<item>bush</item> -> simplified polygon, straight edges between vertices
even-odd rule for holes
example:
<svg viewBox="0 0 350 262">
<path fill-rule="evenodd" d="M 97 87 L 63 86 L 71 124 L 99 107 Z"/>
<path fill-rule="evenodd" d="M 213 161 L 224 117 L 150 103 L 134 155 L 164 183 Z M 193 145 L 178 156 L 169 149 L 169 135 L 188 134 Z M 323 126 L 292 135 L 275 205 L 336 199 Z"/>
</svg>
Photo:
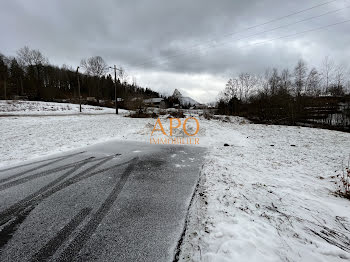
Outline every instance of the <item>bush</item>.
<svg viewBox="0 0 350 262">
<path fill-rule="evenodd" d="M 225 116 L 222 120 L 223 122 L 227 122 L 230 123 L 231 121 L 231 120 L 229 116 Z"/>
<path fill-rule="evenodd" d="M 214 118 L 214 115 L 212 113 L 205 111 L 202 116 L 207 120 L 210 120 Z"/>
<path fill-rule="evenodd" d="M 337 192 L 338 194 L 339 195 L 348 199 L 350 199 L 350 156 L 348 160 L 347 166 L 343 166 L 342 170 L 342 174 L 337 176 L 340 178 L 339 188 Z"/>
<path fill-rule="evenodd" d="M 129 117 L 134 118 L 158 118 L 158 115 L 157 114 L 153 112 L 154 113 L 145 113 L 141 111 L 136 111 L 138 112 L 131 113 L 129 116 Z"/>
<path fill-rule="evenodd" d="M 169 118 L 173 117 L 174 118 L 185 118 L 185 116 L 183 112 L 181 111 L 173 111 L 175 112 L 170 112 L 169 115 L 168 119 Z"/>
</svg>

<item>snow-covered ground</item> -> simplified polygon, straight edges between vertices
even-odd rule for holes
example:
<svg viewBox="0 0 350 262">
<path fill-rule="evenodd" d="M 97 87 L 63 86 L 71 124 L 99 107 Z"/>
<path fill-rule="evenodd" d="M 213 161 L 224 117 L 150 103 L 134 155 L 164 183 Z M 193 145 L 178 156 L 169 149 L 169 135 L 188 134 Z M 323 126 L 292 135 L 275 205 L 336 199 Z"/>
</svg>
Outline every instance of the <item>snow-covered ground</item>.
<svg viewBox="0 0 350 262">
<path fill-rule="evenodd" d="M 350 155 L 350 134 L 326 130 L 299 127 L 254 125 L 243 119 L 231 117 L 229 122 L 200 119 L 199 144 L 208 148 L 206 159 L 203 166 L 201 180 L 191 208 L 188 223 L 180 257 L 184 261 L 345 261 L 350 259 L 350 202 L 332 194 L 337 188 L 335 176 L 340 173 L 342 161 Z M 157 119 L 141 119 L 129 118 L 124 115 L 104 114 L 102 115 L 69 115 L 57 117 L 53 116 L 0 117 L 0 166 L 3 167 L 40 156 L 77 148 L 113 139 L 132 140 L 150 142 L 150 135 Z M 164 116 L 161 121 L 167 133 L 169 129 L 169 121 Z M 183 130 L 176 130 L 174 134 L 178 137 L 185 137 Z M 192 121 L 188 130 L 194 131 L 194 122 Z M 159 130 L 156 136 L 161 137 Z"/>
<path fill-rule="evenodd" d="M 273 126 L 246 124 L 212 123 L 205 134 L 215 140 L 220 140 L 232 145 L 224 148 L 221 143 L 212 143 L 202 170 L 201 181 L 190 211 L 188 226 L 181 255 L 181 261 L 350 261 L 350 201 L 337 197 L 332 193 L 338 189 L 335 182 L 339 181 L 335 176 L 341 173 L 342 161 L 347 159 L 350 153 L 350 134 L 332 131 L 299 127 Z"/>
<path fill-rule="evenodd" d="M 56 115 L 79 114 L 102 114 L 115 113 L 115 109 L 111 108 L 102 107 L 86 105 L 82 105 L 82 113 L 79 112 L 79 104 L 62 103 L 46 102 L 32 101 L 10 100 L 0 100 L 0 116 L 17 115 Z M 121 113 L 126 113 L 126 110 L 120 110 Z"/>
<path fill-rule="evenodd" d="M 134 131 L 140 129 L 144 126 L 144 119 L 137 119 L 127 118 L 122 115 L 106 114 L 101 115 L 83 115 L 59 116 L 46 116 L 40 117 L 36 116 L 24 117 L 0 117 L 0 158 L 1 156 L 0 168 L 11 164 L 15 164 L 24 160 L 33 159 L 40 156 L 62 152 L 113 139 L 125 139 L 138 140 L 138 134 L 133 135 Z M 147 143 L 148 139 L 143 141 Z"/>
</svg>

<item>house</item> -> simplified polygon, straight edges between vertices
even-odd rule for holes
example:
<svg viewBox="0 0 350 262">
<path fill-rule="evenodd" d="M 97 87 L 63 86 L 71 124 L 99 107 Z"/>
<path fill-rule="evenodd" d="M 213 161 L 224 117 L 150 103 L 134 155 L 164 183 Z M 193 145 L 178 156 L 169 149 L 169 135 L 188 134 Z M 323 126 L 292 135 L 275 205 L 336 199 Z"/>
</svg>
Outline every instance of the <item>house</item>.
<svg viewBox="0 0 350 262">
<path fill-rule="evenodd" d="M 146 99 L 143 101 L 146 107 L 152 107 L 161 108 L 165 108 L 166 106 L 163 98 L 149 98 L 151 99 Z"/>
<path fill-rule="evenodd" d="M 124 99 L 122 98 L 117 97 L 117 102 L 120 103 L 124 101 Z M 112 103 L 115 104 L 115 99 L 114 100 L 113 98 Z"/>
<path fill-rule="evenodd" d="M 209 107 L 207 105 L 203 104 L 198 104 L 193 107 L 196 109 L 206 109 Z"/>
<path fill-rule="evenodd" d="M 86 97 L 86 101 L 89 102 L 97 102 L 97 99 L 94 97 Z"/>
</svg>

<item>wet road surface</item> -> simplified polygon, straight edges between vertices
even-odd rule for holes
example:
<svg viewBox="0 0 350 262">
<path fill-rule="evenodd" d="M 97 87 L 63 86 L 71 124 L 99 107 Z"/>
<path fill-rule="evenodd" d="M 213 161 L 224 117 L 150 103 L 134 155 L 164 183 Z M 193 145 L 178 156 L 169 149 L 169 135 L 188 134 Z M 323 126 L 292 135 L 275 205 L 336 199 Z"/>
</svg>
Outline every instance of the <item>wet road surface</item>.
<svg viewBox="0 0 350 262">
<path fill-rule="evenodd" d="M 203 159 L 204 149 L 192 146 L 164 146 L 133 142 L 124 142 L 114 141 L 55 156 L 18 166 L 0 170 L 0 261 L 173 261 L 177 246 L 182 233 L 189 204 L 198 179 Z"/>
</svg>

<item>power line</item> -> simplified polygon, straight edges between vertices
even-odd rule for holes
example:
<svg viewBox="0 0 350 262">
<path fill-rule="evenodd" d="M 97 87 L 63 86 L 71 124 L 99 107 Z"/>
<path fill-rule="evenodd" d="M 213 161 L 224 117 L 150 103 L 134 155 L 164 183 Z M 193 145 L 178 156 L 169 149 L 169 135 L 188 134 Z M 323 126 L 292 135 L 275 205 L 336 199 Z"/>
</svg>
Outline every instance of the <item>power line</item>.
<svg viewBox="0 0 350 262">
<path fill-rule="evenodd" d="M 274 38 L 255 43 L 248 44 L 244 46 L 238 47 L 241 49 L 246 48 L 252 46 L 264 44 L 273 41 L 278 40 L 295 36 L 312 32 L 317 31 L 334 26 L 347 23 L 350 22 L 350 18 L 349 20 L 346 20 L 339 22 L 331 24 L 328 24 L 328 25 L 306 30 L 292 34 L 287 35 Z M 164 61 L 165 64 L 168 61 Z"/>
<path fill-rule="evenodd" d="M 296 24 L 307 21 L 324 16 L 334 13 L 338 12 L 347 8 L 350 8 L 350 6 L 346 6 L 346 7 L 334 10 L 315 16 L 303 19 L 295 22 L 280 26 L 270 29 L 260 32 L 247 36 L 240 38 L 234 40 L 238 41 L 242 40 L 266 33 L 270 32 Z M 164 61 L 165 60 L 167 59 L 190 54 L 194 53 L 192 52 L 187 52 L 189 51 L 178 54 L 177 54 L 170 57 L 162 57 L 161 59 L 164 60 L 159 63 L 163 64 L 169 61 Z M 206 46 L 204 49 L 216 48 L 216 47 L 224 45 L 230 42 L 226 41 L 223 41 L 221 42 Z M 151 62 L 147 63 L 141 64 L 143 65 L 150 64 Z"/>
<path fill-rule="evenodd" d="M 276 18 L 273 19 L 263 23 L 248 27 L 239 31 L 234 32 L 223 36 L 223 37 L 227 37 L 235 35 L 249 30 L 269 24 L 278 21 L 298 14 L 303 13 L 322 6 L 338 1 L 339 0 L 333 0 L 331 1 L 325 2 L 308 8 L 291 13 L 287 15 Z M 187 49 L 194 49 L 198 47 L 200 47 L 206 44 L 215 43 L 216 41 L 217 40 L 213 39 L 192 46 Z M 148 61 L 147 62 L 136 65 L 137 66 L 143 66 L 151 63 L 156 62 L 157 58 L 153 58 Z M 182 53 L 178 53 L 176 54 L 162 57 L 162 59 L 168 59 L 176 57 L 183 55 Z"/>
<path fill-rule="evenodd" d="M 269 32 L 270 32 L 293 25 L 303 22 L 307 21 L 324 16 L 334 13 L 338 12 L 347 8 L 350 8 L 350 6 L 346 6 L 346 7 L 338 9 L 324 13 L 320 15 L 315 16 L 304 19 L 291 23 L 281 26 L 276 27 L 271 29 L 260 32 L 244 37 L 237 39 L 234 40 L 237 41 L 238 41 L 246 39 L 254 36 L 263 34 Z M 223 42 L 217 44 L 209 47 L 216 47 L 227 43 L 227 41 L 223 41 Z"/>
<path fill-rule="evenodd" d="M 294 36 L 311 32 L 317 31 L 334 26 L 350 22 L 350 18 L 349 20 L 345 20 L 340 22 L 335 23 L 320 27 L 312 29 L 299 32 L 292 34 L 279 37 L 270 39 L 268 40 L 255 43 L 244 46 L 243 48 L 252 45 L 256 45 L 263 44 L 267 42 L 271 42 L 272 41 L 277 40 Z"/>
</svg>

